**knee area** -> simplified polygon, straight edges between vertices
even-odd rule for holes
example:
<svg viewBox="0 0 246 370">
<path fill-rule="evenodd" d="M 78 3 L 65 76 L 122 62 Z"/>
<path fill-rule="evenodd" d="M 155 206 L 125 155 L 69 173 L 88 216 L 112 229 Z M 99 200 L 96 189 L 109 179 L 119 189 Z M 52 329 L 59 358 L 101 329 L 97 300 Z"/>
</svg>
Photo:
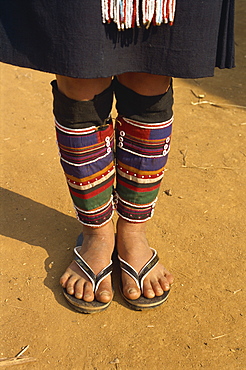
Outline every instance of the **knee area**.
<svg viewBox="0 0 246 370">
<path fill-rule="evenodd" d="M 167 91 L 163 94 L 151 96 L 141 95 L 130 89 L 122 84 L 115 78 L 114 82 L 115 86 L 116 106 L 119 115 L 138 121 L 148 123 L 155 123 L 169 120 L 173 114 L 172 108 L 173 104 L 173 95 L 172 82 Z"/>
<path fill-rule="evenodd" d="M 146 73 L 134 72 L 128 72 L 121 75 L 117 76 L 118 81 L 125 86 L 139 94 L 146 96 L 154 96 L 164 94 L 168 90 L 171 81 L 171 77 L 167 76 L 163 76 Z"/>
<path fill-rule="evenodd" d="M 108 119 L 112 108 L 113 96 L 113 89 L 112 84 L 105 90 L 101 93 L 95 96 L 92 100 L 84 101 L 75 100 L 68 97 L 59 91 L 56 79 L 50 84 L 52 85 L 53 101 L 53 111 L 55 118 L 60 125 L 74 129 L 80 129 L 87 128 L 93 126 L 99 127 L 105 125 L 105 121 Z"/>
<path fill-rule="evenodd" d="M 58 88 L 63 94 L 72 99 L 80 101 L 86 101 L 91 100 L 97 95 L 101 93 L 109 87 L 112 81 L 112 77 L 102 78 L 87 79 L 75 78 L 71 78 L 71 77 L 56 75 L 57 82 Z"/>
</svg>

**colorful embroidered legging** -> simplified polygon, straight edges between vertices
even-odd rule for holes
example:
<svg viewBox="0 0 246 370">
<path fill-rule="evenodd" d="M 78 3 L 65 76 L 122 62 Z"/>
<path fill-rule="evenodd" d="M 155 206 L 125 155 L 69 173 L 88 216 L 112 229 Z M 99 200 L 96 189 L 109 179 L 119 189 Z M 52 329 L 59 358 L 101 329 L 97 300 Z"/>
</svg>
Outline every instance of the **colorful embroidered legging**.
<svg viewBox="0 0 246 370">
<path fill-rule="evenodd" d="M 54 110 L 57 139 L 61 160 L 61 164 L 63 168 L 77 215 L 78 220 L 85 225 L 96 227 L 101 226 L 106 223 L 111 219 L 113 212 L 113 196 L 112 196 L 115 173 L 114 157 L 113 153 L 114 139 L 114 133 L 112 121 L 109 116 L 112 107 L 113 91 L 112 86 L 100 94 L 90 101 L 76 101 L 65 96 L 57 88 L 56 81 L 53 81 Z"/>
<path fill-rule="evenodd" d="M 115 201 L 118 214 L 123 218 L 131 222 L 142 222 L 151 218 L 153 214 L 161 181 L 164 175 L 164 167 L 167 161 L 170 145 L 173 117 L 172 107 L 173 101 L 172 86 L 169 87 L 168 91 L 164 94 L 156 96 L 146 96 L 140 95 L 122 85 L 116 80 L 115 88 L 117 103 L 117 108 L 119 115 L 116 125 L 116 141 L 117 145 L 116 156 L 116 171 L 117 169 L 116 182 Z"/>
<path fill-rule="evenodd" d="M 54 101 L 54 111 L 58 145 L 62 164 L 79 221 L 88 226 L 97 227 L 104 225 L 111 219 L 113 212 L 113 186 L 115 174 L 114 156 L 113 152 L 114 142 L 114 131 L 112 122 L 109 116 L 112 107 L 113 87 L 115 91 L 119 116 L 116 124 L 116 139 L 117 147 L 116 154 L 117 174 L 116 178 L 117 183 L 114 200 L 115 208 L 120 216 L 132 222 L 144 222 L 152 216 L 169 149 L 172 119 L 172 91 L 171 86 L 167 93 L 154 97 L 142 96 L 125 87 L 116 80 L 110 87 L 90 101 L 76 101 L 65 96 L 57 89 L 56 81 L 52 81 Z"/>
</svg>

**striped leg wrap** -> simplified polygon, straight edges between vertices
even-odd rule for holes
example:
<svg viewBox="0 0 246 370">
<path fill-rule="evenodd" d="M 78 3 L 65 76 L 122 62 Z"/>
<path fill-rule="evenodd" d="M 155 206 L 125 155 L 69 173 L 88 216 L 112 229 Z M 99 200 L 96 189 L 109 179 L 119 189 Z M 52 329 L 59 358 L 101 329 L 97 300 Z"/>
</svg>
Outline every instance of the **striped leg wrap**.
<svg viewBox="0 0 246 370">
<path fill-rule="evenodd" d="M 118 119 L 116 129 L 117 151 L 117 184 L 115 198 L 116 208 L 119 215 L 123 218 L 131 222 L 144 222 L 152 217 L 157 196 L 162 178 L 164 174 L 164 167 L 167 161 L 170 145 L 173 117 L 164 122 L 154 123 L 145 123 L 122 117 Z"/>
<path fill-rule="evenodd" d="M 58 89 L 56 81 L 52 82 L 54 101 L 54 110 L 57 139 L 62 165 L 67 181 L 78 219 L 82 224 L 93 227 L 99 227 L 106 223 L 111 219 L 113 212 L 113 198 L 112 194 L 115 171 L 113 150 L 114 142 L 114 133 L 112 121 L 107 118 L 111 111 L 113 95 L 113 89 L 112 85 L 89 101 L 77 101 L 69 98 L 60 92 Z"/>
<path fill-rule="evenodd" d="M 131 222 L 144 222 L 152 217 L 161 181 L 164 174 L 164 167 L 167 161 L 171 136 L 173 117 L 172 107 L 173 103 L 173 98 L 172 81 L 166 93 L 154 96 L 145 96 L 137 93 L 123 85 L 116 78 L 114 82 L 119 117 L 116 127 L 117 151 L 117 185 L 115 197 L 116 207 L 118 214 L 123 218 Z"/>
<path fill-rule="evenodd" d="M 113 154 L 114 136 L 113 126 L 111 121 L 106 129 L 100 131 L 95 127 L 80 129 L 70 129 L 60 124 L 55 120 L 58 146 L 60 152 L 61 162 L 68 184 L 71 196 L 73 200 L 78 219 L 85 225 L 95 227 L 101 226 L 111 219 L 113 210 L 112 197 L 113 186 L 115 170 Z"/>
</svg>

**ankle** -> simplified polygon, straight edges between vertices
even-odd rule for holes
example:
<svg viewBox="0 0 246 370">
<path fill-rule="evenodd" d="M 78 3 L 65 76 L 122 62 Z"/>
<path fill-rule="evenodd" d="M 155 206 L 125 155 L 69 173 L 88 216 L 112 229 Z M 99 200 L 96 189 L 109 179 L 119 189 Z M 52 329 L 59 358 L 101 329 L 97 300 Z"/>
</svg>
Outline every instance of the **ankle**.
<svg viewBox="0 0 246 370">
<path fill-rule="evenodd" d="M 126 220 L 119 216 L 117 223 L 117 234 L 120 233 L 144 233 L 145 235 L 146 229 L 146 222 L 136 223 L 130 222 Z"/>
<path fill-rule="evenodd" d="M 114 234 L 114 226 L 112 221 L 111 219 L 108 223 L 102 226 L 98 227 L 92 227 L 83 225 L 83 234 L 86 235 L 102 235 L 106 234 L 107 235 Z"/>
</svg>

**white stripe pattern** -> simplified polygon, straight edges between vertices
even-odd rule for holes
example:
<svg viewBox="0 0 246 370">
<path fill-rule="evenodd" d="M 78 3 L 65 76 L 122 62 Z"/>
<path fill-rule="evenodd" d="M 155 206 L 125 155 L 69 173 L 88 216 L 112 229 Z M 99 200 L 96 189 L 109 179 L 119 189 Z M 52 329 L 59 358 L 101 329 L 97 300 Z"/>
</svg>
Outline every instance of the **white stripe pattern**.
<svg viewBox="0 0 246 370">
<path fill-rule="evenodd" d="M 96 126 L 92 126 L 87 128 L 79 129 L 71 129 L 62 125 L 55 119 L 55 124 L 56 128 L 57 128 L 61 131 L 67 134 L 72 135 L 87 135 L 91 133 L 94 133 L 97 129 L 97 127 Z"/>
<path fill-rule="evenodd" d="M 88 211 L 83 209 L 83 210 L 78 207 L 74 205 L 76 212 L 77 210 L 86 214 L 92 214 L 97 213 L 105 209 L 106 208 L 112 203 L 113 199 L 113 195 L 111 195 L 110 199 L 107 203 L 96 209 L 90 210 Z"/>
<path fill-rule="evenodd" d="M 133 121 L 124 117 L 122 117 L 125 122 L 127 122 L 127 123 L 140 128 L 149 129 L 160 129 L 165 128 L 171 125 L 172 125 L 174 119 L 173 115 L 169 120 L 163 122 L 153 123 L 146 123 L 137 121 Z"/>
</svg>

